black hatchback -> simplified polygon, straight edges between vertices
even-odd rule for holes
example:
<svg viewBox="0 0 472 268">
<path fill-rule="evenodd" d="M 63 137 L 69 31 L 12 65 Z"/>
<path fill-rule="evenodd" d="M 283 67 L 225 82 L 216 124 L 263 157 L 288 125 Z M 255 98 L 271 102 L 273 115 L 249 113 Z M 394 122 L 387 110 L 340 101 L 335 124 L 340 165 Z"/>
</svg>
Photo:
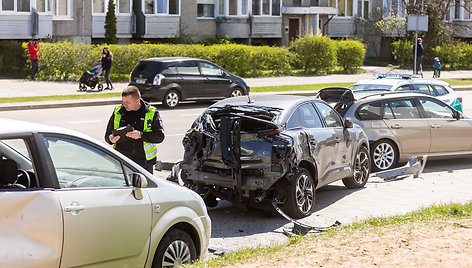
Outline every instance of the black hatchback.
<svg viewBox="0 0 472 268">
<path fill-rule="evenodd" d="M 215 64 L 208 61 L 199 59 L 182 57 L 163 57 L 161 58 L 152 58 L 140 60 L 134 68 L 130 76 L 130 85 L 134 85 L 138 87 L 144 100 L 149 101 L 162 101 L 163 105 L 169 108 L 174 108 L 183 100 L 213 100 L 250 94 L 249 93 L 249 87 L 242 78 L 232 74 Z"/>
</svg>

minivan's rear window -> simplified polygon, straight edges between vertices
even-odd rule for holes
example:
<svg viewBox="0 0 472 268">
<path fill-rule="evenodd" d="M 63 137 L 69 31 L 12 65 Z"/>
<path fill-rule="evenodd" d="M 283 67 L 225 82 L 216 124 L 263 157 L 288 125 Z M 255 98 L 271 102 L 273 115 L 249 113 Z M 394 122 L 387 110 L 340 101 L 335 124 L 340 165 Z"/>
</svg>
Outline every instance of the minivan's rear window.
<svg viewBox="0 0 472 268">
<path fill-rule="evenodd" d="M 132 73 L 132 76 L 136 76 L 142 73 L 142 77 L 151 78 L 152 78 L 157 74 L 162 73 L 163 71 L 166 67 L 164 63 L 160 62 L 143 60 L 136 65 Z"/>
</svg>

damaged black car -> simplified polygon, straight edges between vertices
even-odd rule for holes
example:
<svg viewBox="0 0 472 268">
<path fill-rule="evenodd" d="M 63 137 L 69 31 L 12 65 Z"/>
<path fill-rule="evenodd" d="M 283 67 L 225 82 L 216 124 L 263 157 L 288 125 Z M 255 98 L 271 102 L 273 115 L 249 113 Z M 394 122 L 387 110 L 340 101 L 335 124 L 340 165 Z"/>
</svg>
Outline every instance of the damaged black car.
<svg viewBox="0 0 472 268">
<path fill-rule="evenodd" d="M 183 143 L 185 150 L 181 166 L 181 178 L 188 186 L 200 194 L 209 207 L 216 206 L 219 198 L 249 208 L 259 208 L 270 207 L 270 203 L 275 200 L 285 213 L 294 218 L 308 217 L 313 211 L 315 202 L 315 190 L 334 181 L 341 180 L 347 188 L 359 188 L 366 184 L 370 171 L 369 143 L 367 137 L 361 128 L 348 119 L 345 120 L 325 102 L 316 98 L 299 96 L 280 96 L 266 95 L 253 98 L 245 96 L 226 99 L 211 106 L 195 121 L 184 137 Z"/>
</svg>

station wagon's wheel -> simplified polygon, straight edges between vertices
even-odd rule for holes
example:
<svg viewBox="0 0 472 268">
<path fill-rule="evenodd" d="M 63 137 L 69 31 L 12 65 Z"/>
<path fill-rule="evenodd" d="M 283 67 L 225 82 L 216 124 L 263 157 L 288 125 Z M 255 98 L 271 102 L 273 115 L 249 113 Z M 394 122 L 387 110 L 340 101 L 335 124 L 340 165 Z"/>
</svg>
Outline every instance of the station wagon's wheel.
<svg viewBox="0 0 472 268">
<path fill-rule="evenodd" d="M 366 147 L 363 146 L 359 148 L 354 161 L 354 173 L 352 177 L 346 178 L 342 180 L 344 185 L 348 188 L 352 189 L 359 188 L 363 187 L 366 183 L 368 179 L 370 172 L 370 160 L 369 153 Z"/>
<path fill-rule="evenodd" d="M 284 212 L 291 217 L 296 218 L 301 218 L 306 217 L 312 214 L 314 208 L 315 200 L 315 187 L 312 176 L 307 170 L 303 168 L 299 168 L 295 175 L 290 179 L 288 193 L 283 208 Z"/>
<path fill-rule="evenodd" d="M 234 90 L 233 88 L 230 94 L 230 97 L 233 97 L 242 96 L 243 94 L 242 90 L 238 88 L 235 88 Z"/>
<path fill-rule="evenodd" d="M 192 239 L 187 233 L 179 229 L 170 229 L 164 236 L 160 242 L 155 255 L 152 266 L 153 268 L 168 267 L 179 267 L 185 264 L 189 264 L 193 261 L 197 259 L 197 255 L 196 248 Z"/>
<path fill-rule="evenodd" d="M 163 99 L 163 105 L 167 108 L 174 108 L 178 105 L 180 101 L 180 97 L 178 92 L 174 90 L 169 90 L 165 95 Z"/>
<path fill-rule="evenodd" d="M 386 170 L 392 168 L 396 166 L 398 162 L 398 151 L 394 143 L 388 140 L 380 140 L 375 143 L 371 148 L 372 170 L 375 171 L 381 171 Z"/>
</svg>

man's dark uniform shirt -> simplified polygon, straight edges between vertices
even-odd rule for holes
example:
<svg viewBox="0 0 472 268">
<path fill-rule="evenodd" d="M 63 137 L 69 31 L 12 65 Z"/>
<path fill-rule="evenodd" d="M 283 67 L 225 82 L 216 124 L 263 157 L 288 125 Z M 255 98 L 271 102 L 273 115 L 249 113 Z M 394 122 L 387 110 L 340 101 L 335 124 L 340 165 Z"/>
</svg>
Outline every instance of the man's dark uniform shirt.
<svg viewBox="0 0 472 268">
<path fill-rule="evenodd" d="M 137 140 L 124 136 L 120 136 L 120 139 L 117 141 L 115 149 L 140 165 L 146 163 L 146 158 L 143 146 L 143 141 L 155 144 L 160 143 L 164 140 L 165 137 L 161 119 L 157 110 L 155 112 L 152 122 L 146 122 L 146 124 L 152 124 L 151 128 L 152 132 L 143 132 L 145 117 L 145 115 L 149 110 L 150 105 L 141 99 L 141 107 L 136 111 L 128 111 L 122 106 L 119 112 L 122 115 L 120 120 L 119 127 L 130 125 L 136 130 L 142 131 L 143 133 L 142 139 L 137 139 Z M 105 135 L 105 139 L 107 143 L 112 144 L 112 143 L 109 139 L 109 135 L 111 135 L 114 128 L 114 123 L 115 113 L 113 113 L 108 123 Z M 155 162 L 156 158 L 149 160 Z"/>
</svg>

